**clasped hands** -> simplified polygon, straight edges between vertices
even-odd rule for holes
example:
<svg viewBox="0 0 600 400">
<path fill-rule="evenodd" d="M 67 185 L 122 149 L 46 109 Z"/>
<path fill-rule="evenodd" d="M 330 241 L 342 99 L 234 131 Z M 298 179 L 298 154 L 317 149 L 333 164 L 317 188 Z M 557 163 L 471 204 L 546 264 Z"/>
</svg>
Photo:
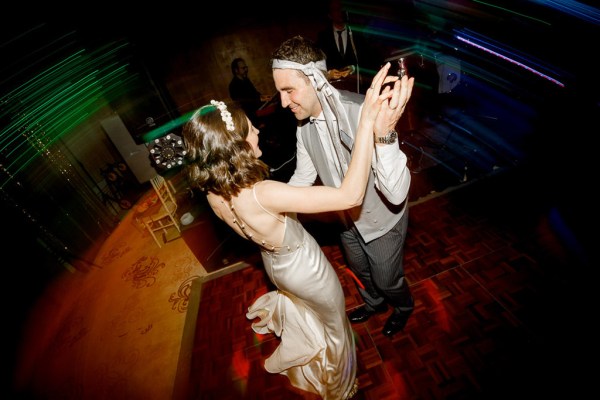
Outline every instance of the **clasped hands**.
<svg viewBox="0 0 600 400">
<path fill-rule="evenodd" d="M 397 76 L 386 76 L 391 64 L 388 61 L 379 71 L 375 76 L 367 93 L 368 97 L 370 92 L 379 91 L 379 98 L 384 100 L 381 104 L 374 126 L 374 134 L 378 137 L 384 137 L 392 130 L 394 130 L 411 96 L 414 83 L 414 77 L 409 77 L 406 75 L 401 78 Z M 386 84 L 394 82 L 392 86 Z"/>
</svg>

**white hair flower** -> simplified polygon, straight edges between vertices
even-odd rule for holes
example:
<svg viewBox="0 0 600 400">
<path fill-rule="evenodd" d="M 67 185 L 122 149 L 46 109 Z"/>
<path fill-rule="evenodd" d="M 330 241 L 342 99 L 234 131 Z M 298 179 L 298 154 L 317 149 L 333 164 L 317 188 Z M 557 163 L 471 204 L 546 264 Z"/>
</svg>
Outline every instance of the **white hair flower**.
<svg viewBox="0 0 600 400">
<path fill-rule="evenodd" d="M 230 131 L 234 131 L 235 127 L 233 121 L 231 113 L 227 110 L 227 107 L 223 101 L 210 100 L 211 104 L 219 109 L 223 122 L 225 122 L 227 130 Z"/>
</svg>

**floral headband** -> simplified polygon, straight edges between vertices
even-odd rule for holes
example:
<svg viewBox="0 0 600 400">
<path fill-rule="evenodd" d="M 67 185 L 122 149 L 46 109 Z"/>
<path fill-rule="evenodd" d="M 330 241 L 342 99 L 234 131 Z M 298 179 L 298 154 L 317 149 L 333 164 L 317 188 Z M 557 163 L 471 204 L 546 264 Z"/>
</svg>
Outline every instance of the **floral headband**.
<svg viewBox="0 0 600 400">
<path fill-rule="evenodd" d="M 210 100 L 210 104 L 212 105 L 219 109 L 221 116 L 221 118 L 226 125 L 227 130 L 230 131 L 234 131 L 235 129 L 235 125 L 234 125 L 231 113 L 227 110 L 227 107 L 223 101 Z"/>
</svg>

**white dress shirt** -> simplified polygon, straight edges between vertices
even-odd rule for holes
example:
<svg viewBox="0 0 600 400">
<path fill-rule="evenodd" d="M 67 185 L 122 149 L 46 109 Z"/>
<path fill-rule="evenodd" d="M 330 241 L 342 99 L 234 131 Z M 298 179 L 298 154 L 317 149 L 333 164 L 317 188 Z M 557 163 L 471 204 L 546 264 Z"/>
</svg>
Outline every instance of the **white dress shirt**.
<svg viewBox="0 0 600 400">
<path fill-rule="evenodd" d="M 410 172 L 407 166 L 407 157 L 400 149 L 398 142 L 389 145 L 375 146 L 372 162 L 372 168 L 375 179 L 375 185 L 392 204 L 400 204 L 407 198 L 410 182 Z M 304 171 L 304 177 L 294 174 L 288 183 L 294 186 L 309 186 L 316 180 L 317 172 L 311 159 L 304 145 L 302 137 L 298 134 L 297 153 L 297 166 L 296 171 Z M 316 118 L 311 118 L 311 122 L 315 125 L 325 153 L 330 171 L 335 171 L 339 169 L 331 138 L 327 130 L 323 113 Z M 341 181 L 336 174 L 332 174 L 337 187 L 341 186 Z"/>
</svg>

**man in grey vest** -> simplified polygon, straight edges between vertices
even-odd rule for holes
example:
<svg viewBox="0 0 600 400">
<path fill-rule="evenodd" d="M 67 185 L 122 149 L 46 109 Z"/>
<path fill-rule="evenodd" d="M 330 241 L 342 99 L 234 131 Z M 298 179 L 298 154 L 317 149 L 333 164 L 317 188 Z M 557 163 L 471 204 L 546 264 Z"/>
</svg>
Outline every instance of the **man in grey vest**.
<svg viewBox="0 0 600 400">
<path fill-rule="evenodd" d="M 343 215 L 346 228 L 340 236 L 348 266 L 358 279 L 358 289 L 366 304 L 349 313 L 350 322 L 364 322 L 377 313 L 383 313 L 391 306 L 393 311 L 383 327 L 382 333 L 390 338 L 403 329 L 414 308 L 414 301 L 403 269 L 403 251 L 408 225 L 408 195 L 411 178 L 406 156 L 400 149 L 395 128 L 407 104 L 387 104 L 386 109 L 380 112 L 374 128 L 375 151 L 368 186 L 362 206 L 347 211 Z M 335 89 L 327 80 L 327 67 L 324 52 L 310 40 L 296 35 L 282 43 L 272 56 L 273 78 L 284 108 L 289 108 L 299 122 L 297 132 L 297 165 L 289 184 L 297 186 L 311 186 L 319 178 L 324 185 L 338 187 L 347 169 L 364 96 L 356 93 Z M 409 94 L 404 97 L 408 102 L 415 79 L 406 77 L 396 82 Z"/>
</svg>

